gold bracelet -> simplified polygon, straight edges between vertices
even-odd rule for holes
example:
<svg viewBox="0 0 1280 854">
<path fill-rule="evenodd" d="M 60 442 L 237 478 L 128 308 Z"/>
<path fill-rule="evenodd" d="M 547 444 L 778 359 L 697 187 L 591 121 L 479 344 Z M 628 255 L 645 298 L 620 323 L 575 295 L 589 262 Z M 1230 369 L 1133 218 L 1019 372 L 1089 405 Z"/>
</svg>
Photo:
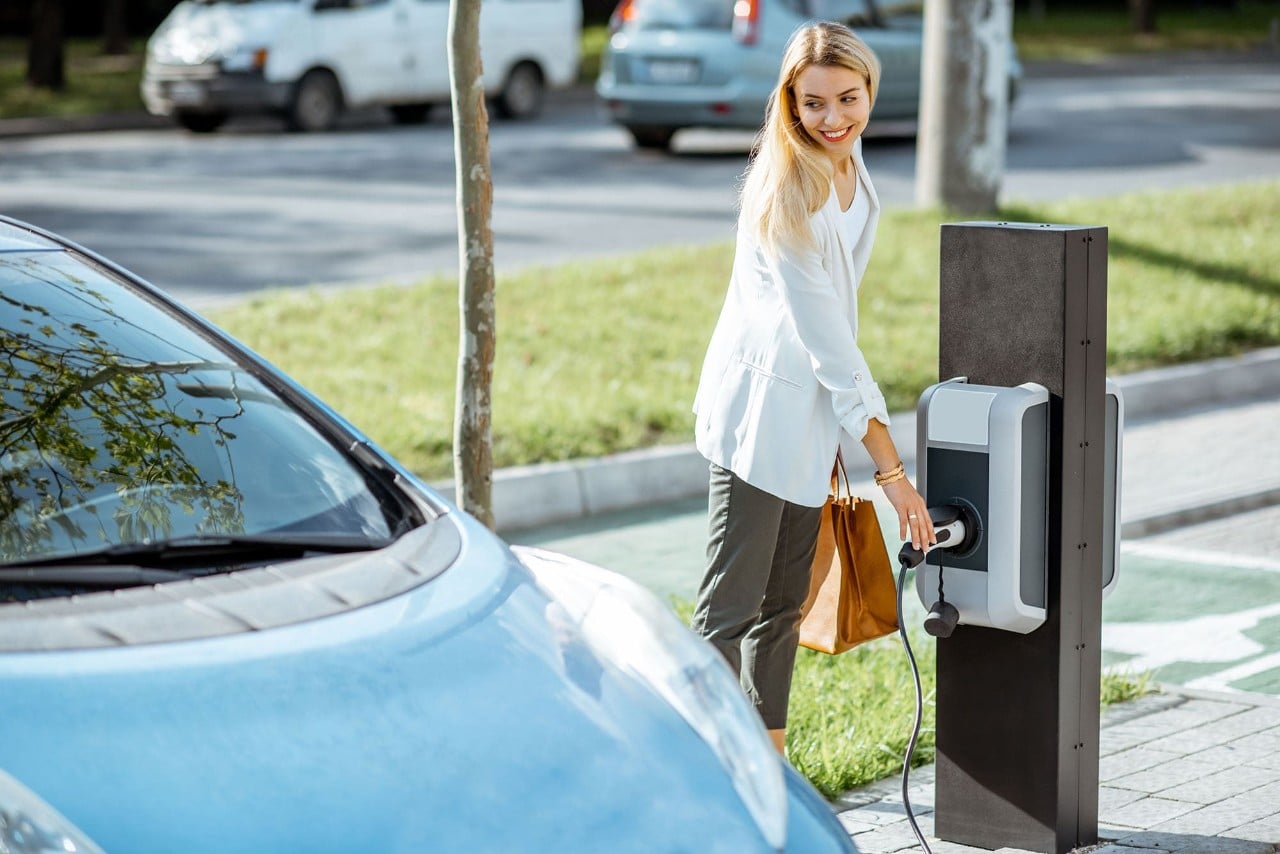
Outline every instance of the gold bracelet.
<svg viewBox="0 0 1280 854">
<path fill-rule="evenodd" d="M 900 461 L 897 465 L 888 471 L 883 473 L 877 471 L 874 476 L 875 482 L 877 486 L 884 486 L 902 479 L 905 477 L 905 465 Z"/>
<path fill-rule="evenodd" d="M 903 462 L 900 461 L 893 467 L 884 472 L 876 471 L 875 476 L 877 479 L 887 477 L 896 474 L 900 471 L 903 471 L 905 467 Z"/>
<path fill-rule="evenodd" d="M 906 475 L 904 471 L 899 471 L 899 472 L 883 479 L 877 480 L 877 486 L 883 487 L 901 480 L 905 479 Z"/>
</svg>

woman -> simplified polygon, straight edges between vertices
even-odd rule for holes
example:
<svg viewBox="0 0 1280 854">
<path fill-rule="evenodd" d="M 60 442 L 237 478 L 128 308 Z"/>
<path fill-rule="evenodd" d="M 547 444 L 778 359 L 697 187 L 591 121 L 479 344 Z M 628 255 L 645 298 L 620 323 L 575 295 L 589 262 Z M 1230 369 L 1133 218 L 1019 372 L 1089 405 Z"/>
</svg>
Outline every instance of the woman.
<svg viewBox="0 0 1280 854">
<path fill-rule="evenodd" d="M 924 500 L 905 476 L 889 431 L 887 407 L 857 343 L 856 291 L 871 252 L 880 207 L 862 159 L 860 136 L 867 123 L 881 75 L 878 60 L 866 44 L 842 24 L 820 23 L 803 27 L 790 39 L 758 142 L 758 153 L 745 175 L 734 266 L 725 304 L 708 349 L 695 402 L 697 448 L 711 462 L 708 560 L 692 627 L 715 645 L 739 674 L 780 753 L 784 751 L 788 696 L 797 647 L 800 610 L 806 597 L 820 518 L 838 451 L 847 455 L 859 439 L 878 468 L 877 479 L 899 517 L 900 535 L 918 547 L 936 542 Z"/>
</svg>

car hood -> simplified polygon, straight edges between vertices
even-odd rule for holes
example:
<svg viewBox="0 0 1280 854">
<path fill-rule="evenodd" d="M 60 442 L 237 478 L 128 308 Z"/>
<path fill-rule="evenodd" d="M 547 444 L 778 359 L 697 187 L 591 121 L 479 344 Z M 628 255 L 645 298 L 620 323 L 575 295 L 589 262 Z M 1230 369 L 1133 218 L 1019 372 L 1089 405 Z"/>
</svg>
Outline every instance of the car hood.
<svg viewBox="0 0 1280 854">
<path fill-rule="evenodd" d="M 149 58 L 164 64 L 196 65 L 226 57 L 242 49 L 254 49 L 271 45 L 287 21 L 298 14 L 297 2 L 217 3 L 196 3 L 187 1 L 179 4 L 154 32 L 148 44 Z"/>
<path fill-rule="evenodd" d="M 548 613 L 554 607 L 506 547 L 472 520 L 454 515 L 438 522 L 458 525 L 464 542 L 458 564 L 433 580 L 391 598 L 335 615 L 271 629 L 172 643 L 0 655 L 0 716 L 9 735 L 0 763 L 109 851 L 279 851 L 572 850 L 610 839 L 651 850 L 752 851 L 763 845 L 720 765 L 687 725 L 651 691 L 597 655 Z M 707 827 L 706 839 L 689 839 L 689 827 Z"/>
</svg>

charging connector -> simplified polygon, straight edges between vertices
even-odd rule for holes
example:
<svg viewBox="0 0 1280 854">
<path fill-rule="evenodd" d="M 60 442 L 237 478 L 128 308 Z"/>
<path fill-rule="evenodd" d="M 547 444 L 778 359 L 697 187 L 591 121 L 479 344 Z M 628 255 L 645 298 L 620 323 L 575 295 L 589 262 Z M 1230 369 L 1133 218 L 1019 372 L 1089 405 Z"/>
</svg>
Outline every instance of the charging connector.
<svg viewBox="0 0 1280 854">
<path fill-rule="evenodd" d="M 934 527 L 937 543 L 922 549 L 917 549 L 910 543 L 905 543 L 899 553 L 899 562 L 904 563 L 908 569 L 913 569 L 921 563 L 929 552 L 941 549 L 946 549 L 958 553 L 968 551 L 977 537 L 979 529 L 978 522 L 973 511 L 969 506 L 961 504 L 949 504 L 938 507 L 930 507 L 928 511 Z"/>
</svg>

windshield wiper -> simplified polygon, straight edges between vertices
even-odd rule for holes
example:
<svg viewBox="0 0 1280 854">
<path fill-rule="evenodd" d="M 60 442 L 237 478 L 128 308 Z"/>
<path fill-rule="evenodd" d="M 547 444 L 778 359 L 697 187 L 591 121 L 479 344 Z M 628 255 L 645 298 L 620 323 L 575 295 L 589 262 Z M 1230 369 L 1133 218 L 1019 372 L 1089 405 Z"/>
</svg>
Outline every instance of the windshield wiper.
<svg viewBox="0 0 1280 854">
<path fill-rule="evenodd" d="M 41 587 L 62 586 L 88 587 L 113 589 L 136 586 L 144 586 L 194 578 L 198 573 L 156 568 L 72 565 L 68 566 L 25 568 L 0 567 L 0 584 L 17 584 Z"/>
<path fill-rule="evenodd" d="M 153 567 L 169 564 L 192 565 L 215 563 L 265 561 L 277 559 L 296 559 L 314 554 L 328 554 L 376 550 L 390 545 L 391 539 L 372 540 L 364 537 L 311 534 L 305 535 L 203 535 L 168 539 L 151 542 L 118 544 L 91 551 L 0 564 L 0 568 L 46 567 L 71 564 L 78 565 L 129 565 Z"/>
</svg>

